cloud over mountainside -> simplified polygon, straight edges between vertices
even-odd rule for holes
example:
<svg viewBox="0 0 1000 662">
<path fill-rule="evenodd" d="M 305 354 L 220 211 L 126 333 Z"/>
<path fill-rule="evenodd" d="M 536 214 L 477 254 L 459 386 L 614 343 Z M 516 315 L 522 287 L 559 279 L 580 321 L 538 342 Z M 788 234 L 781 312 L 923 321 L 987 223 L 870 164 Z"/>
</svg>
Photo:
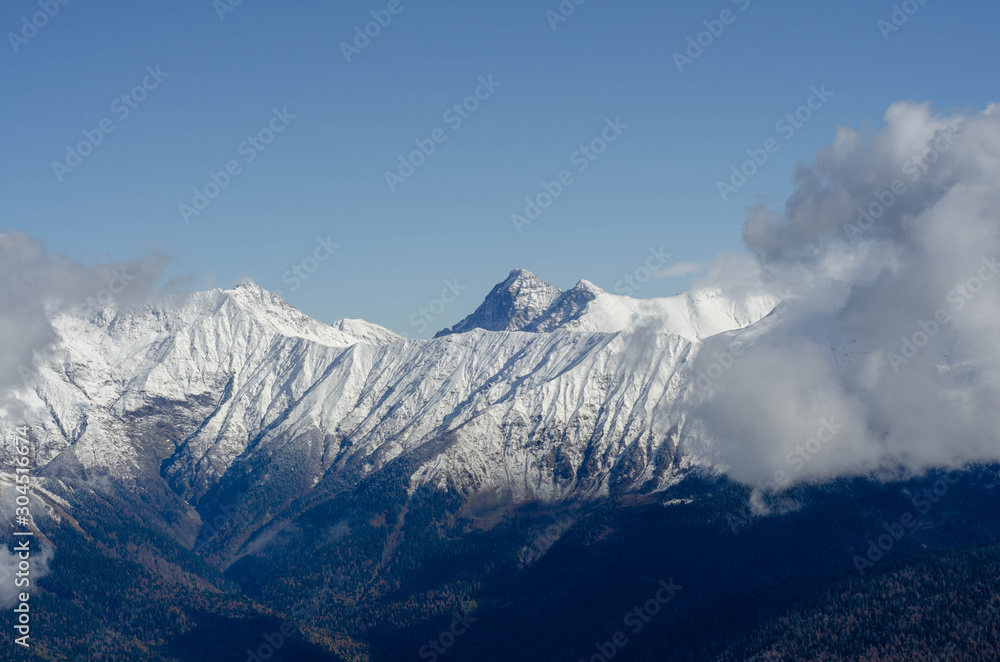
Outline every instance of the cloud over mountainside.
<svg viewBox="0 0 1000 662">
<path fill-rule="evenodd" d="M 167 261 L 162 256 L 154 255 L 138 262 L 87 266 L 45 249 L 40 242 L 20 232 L 0 235 L 0 329 L 0 419 L 4 419 L 1 445 L 8 445 L 13 439 L 8 426 L 22 422 L 24 413 L 21 401 L 8 397 L 11 390 L 23 387 L 33 381 L 38 360 L 50 350 L 59 337 L 50 321 L 53 314 L 72 309 L 93 315 L 113 301 L 121 305 L 150 300 L 158 277 Z M 0 606 L 9 607 L 15 604 L 17 595 L 24 590 L 15 587 L 13 580 L 20 558 L 5 548 L 0 548 Z M 15 492 L 13 478 L 8 474 L 0 485 L 0 521 L 14 522 Z M 40 543 L 33 558 L 32 580 L 48 575 L 53 549 Z"/>
<path fill-rule="evenodd" d="M 167 259 L 155 254 L 140 261 L 128 263 L 108 263 L 90 266 L 75 262 L 65 256 L 46 250 L 40 242 L 20 232 L 0 234 L 0 317 L 0 335 L 3 339 L 0 349 L 0 395 L 10 388 L 24 384 L 34 369 L 36 355 L 46 350 L 56 338 L 49 319 L 53 313 L 72 307 L 89 307 L 93 313 L 114 301 L 120 305 L 149 299 Z"/>
<path fill-rule="evenodd" d="M 812 480 L 871 472 L 918 472 L 928 468 L 1000 459 L 1000 195 L 1000 113 L 939 115 L 926 103 L 900 102 L 888 108 L 885 127 L 873 135 L 841 128 L 833 144 L 821 150 L 813 163 L 797 167 L 794 192 L 780 211 L 761 205 L 749 210 L 743 231 L 752 259 L 732 259 L 713 273 L 715 280 L 733 279 L 729 272 L 751 273 L 788 291 L 786 301 L 773 316 L 750 328 L 709 339 L 696 361 L 707 396 L 695 414 L 714 443 L 715 456 L 735 478 L 749 483 Z"/>
</svg>

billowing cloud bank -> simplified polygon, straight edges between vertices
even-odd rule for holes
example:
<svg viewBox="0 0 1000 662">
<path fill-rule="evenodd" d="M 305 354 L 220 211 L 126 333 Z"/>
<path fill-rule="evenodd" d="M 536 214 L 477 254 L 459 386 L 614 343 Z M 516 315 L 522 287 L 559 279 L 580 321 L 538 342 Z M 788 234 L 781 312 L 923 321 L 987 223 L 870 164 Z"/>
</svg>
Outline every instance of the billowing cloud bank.
<svg viewBox="0 0 1000 662">
<path fill-rule="evenodd" d="M 781 211 L 760 206 L 750 210 L 743 230 L 752 258 L 736 266 L 743 281 L 751 273 L 785 293 L 787 303 L 757 328 L 714 340 L 699 356 L 700 384 L 707 397 L 696 415 L 715 444 L 713 453 L 734 479 L 780 487 L 794 482 L 876 472 L 917 473 L 932 467 L 950 467 L 1000 458 L 1000 113 L 935 115 L 928 104 L 901 102 L 887 110 L 885 127 L 870 137 L 850 129 L 840 129 L 833 144 L 821 150 L 812 164 L 797 167 L 795 191 Z"/>
</svg>

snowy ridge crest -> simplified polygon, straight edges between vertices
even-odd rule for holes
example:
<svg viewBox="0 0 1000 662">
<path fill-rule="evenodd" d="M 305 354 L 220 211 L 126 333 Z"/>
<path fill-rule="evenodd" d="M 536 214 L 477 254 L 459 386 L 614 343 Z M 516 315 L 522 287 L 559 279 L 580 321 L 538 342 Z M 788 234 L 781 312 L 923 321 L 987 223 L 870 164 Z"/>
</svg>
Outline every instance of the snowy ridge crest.
<svg viewBox="0 0 1000 662">
<path fill-rule="evenodd" d="M 605 494 L 617 490 L 651 490 L 663 487 L 693 460 L 679 451 L 687 410 L 693 397 L 690 365 L 702 338 L 751 325 L 773 310 L 775 302 L 765 297 L 733 302 L 718 292 L 703 290 L 665 299 L 638 300 L 610 294 L 584 280 L 565 293 L 524 270 L 516 270 L 494 288 L 473 314 L 435 340 L 406 340 L 386 328 L 349 318 L 327 325 L 312 319 L 253 283 L 173 298 L 155 305 L 101 311 L 102 326 L 90 315 L 62 314 L 52 321 L 59 338 L 31 385 L 15 395 L 46 433 L 37 450 L 41 474 L 112 475 L 122 480 L 161 480 L 190 505 L 227 485 L 253 486 L 273 482 L 277 457 L 288 472 L 289 497 L 299 496 L 323 480 L 354 481 L 407 454 L 419 459 L 411 478 L 414 485 L 428 483 L 466 493 L 501 488 L 523 499 Z M 641 343 L 632 334 L 642 327 Z"/>
</svg>

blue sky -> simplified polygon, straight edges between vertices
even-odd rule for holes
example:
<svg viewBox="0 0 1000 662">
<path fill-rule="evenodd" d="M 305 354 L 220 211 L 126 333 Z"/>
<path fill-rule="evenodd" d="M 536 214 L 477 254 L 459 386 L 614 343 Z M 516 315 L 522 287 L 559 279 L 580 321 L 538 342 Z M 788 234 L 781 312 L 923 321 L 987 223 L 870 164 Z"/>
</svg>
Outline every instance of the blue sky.
<svg viewBox="0 0 1000 662">
<path fill-rule="evenodd" d="M 880 127 L 886 107 L 901 99 L 930 100 L 938 110 L 979 109 L 990 101 L 1000 55 L 994 3 L 928 0 L 885 40 L 877 22 L 891 19 L 894 3 L 850 0 L 833 4 L 752 0 L 672 3 L 587 1 L 554 29 L 546 11 L 558 11 L 559 1 L 476 2 L 400 0 L 389 24 L 348 62 L 341 48 L 390 1 L 273 3 L 247 0 L 219 16 L 221 0 L 150 3 L 70 0 L 35 33 L 22 22 L 41 10 L 38 1 L 10 0 L 0 10 L 3 150 L 0 159 L 4 230 L 20 229 L 78 260 L 133 259 L 155 250 L 173 258 L 169 276 L 190 278 L 190 287 L 229 286 L 248 276 L 318 319 L 364 318 L 408 335 L 427 335 L 466 316 L 510 269 L 521 266 L 566 289 L 583 277 L 613 292 L 617 281 L 645 263 L 650 247 L 664 247 L 674 263 L 703 263 L 722 251 L 740 250 L 744 209 L 759 197 L 778 205 L 791 190 L 794 165 L 833 140 L 837 125 Z M 715 185 L 772 136 L 781 148 L 725 203 Z M 519 234 L 510 219 L 566 169 L 574 178 L 553 204 Z M 789 138 L 774 126 L 824 84 L 833 95 Z M 180 209 L 233 160 L 237 173 L 205 209 L 185 220 Z M 673 57 L 725 10 L 730 23 L 679 73 Z M 384 175 L 438 130 L 434 152 L 392 191 Z M 410 319 L 455 280 L 465 289 L 421 334 Z M 616 120 L 627 127 L 580 173 L 580 150 Z M 650 280 L 635 296 L 667 296 L 686 289 L 686 276 Z M 84 131 L 101 142 L 69 172 L 67 147 L 85 141 Z M 477 90 L 484 99 L 458 125 L 453 110 Z M 318 237 L 338 245 L 326 260 L 314 262 Z M 270 127 L 281 129 L 267 145 L 243 142 Z M 285 275 L 295 267 L 316 270 L 297 284 Z"/>
</svg>

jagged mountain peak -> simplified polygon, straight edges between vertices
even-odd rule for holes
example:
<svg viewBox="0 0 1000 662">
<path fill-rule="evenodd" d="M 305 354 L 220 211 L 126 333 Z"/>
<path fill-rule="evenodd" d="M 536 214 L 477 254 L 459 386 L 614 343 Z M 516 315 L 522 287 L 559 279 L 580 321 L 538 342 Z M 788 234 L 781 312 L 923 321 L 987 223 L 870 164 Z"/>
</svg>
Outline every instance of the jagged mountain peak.
<svg viewBox="0 0 1000 662">
<path fill-rule="evenodd" d="M 570 291 L 584 292 L 596 295 L 599 294 L 606 293 L 603 289 L 591 282 L 585 279 L 581 279 Z"/>
<path fill-rule="evenodd" d="M 533 281 L 541 281 L 541 279 L 533 273 L 525 269 L 519 268 L 515 268 L 510 271 L 508 277 L 503 283 L 512 283 L 520 280 Z"/>
<path fill-rule="evenodd" d="M 244 277 L 239 281 L 234 289 L 243 289 L 251 291 L 266 291 L 262 287 L 257 284 L 253 279 L 248 277 Z"/>
<path fill-rule="evenodd" d="M 587 310 L 590 303 L 606 292 L 589 281 L 581 279 L 573 288 L 559 295 L 543 314 L 538 316 L 525 330 L 541 332 L 550 332 L 564 325 L 578 320 Z"/>
<path fill-rule="evenodd" d="M 250 279 L 244 279 L 231 289 L 216 288 L 211 290 L 170 295 L 143 305 L 118 305 L 111 303 L 94 312 L 85 305 L 61 317 L 63 325 L 91 333 L 95 325 L 118 342 L 128 343 L 161 336 L 166 338 L 178 330 L 201 329 L 206 341 L 219 347 L 254 334 L 269 341 L 281 337 L 302 339 L 333 347 L 346 347 L 360 343 L 381 345 L 401 340 L 400 336 L 385 328 L 362 320 L 343 319 L 330 324 L 318 321 L 294 307 L 277 294 L 263 288 Z"/>
<path fill-rule="evenodd" d="M 529 271 L 522 269 L 513 269 L 503 282 L 497 284 L 473 313 L 451 328 L 440 331 L 436 337 L 465 332 L 477 328 L 492 331 L 517 331 L 525 329 L 533 320 L 546 311 L 562 292 L 559 288 L 544 281 Z"/>
<path fill-rule="evenodd" d="M 310 317 L 285 301 L 282 297 L 263 288 L 250 279 L 243 279 L 234 289 L 217 291 L 220 303 L 212 315 L 226 314 L 224 310 L 228 305 L 232 305 L 256 324 L 262 324 L 273 332 L 286 337 L 298 337 L 331 346 L 348 346 L 359 343 L 379 345 L 398 341 L 401 337 L 388 329 L 362 320 L 343 319 L 327 324 Z"/>
<path fill-rule="evenodd" d="M 661 333 L 676 335 L 694 341 L 751 324 L 771 311 L 778 301 L 774 297 L 763 293 L 736 300 L 714 288 L 704 288 L 666 298 L 639 299 L 610 293 L 588 280 L 582 279 L 571 289 L 563 291 L 523 269 L 513 269 L 505 280 L 494 287 L 477 310 L 450 329 L 439 332 L 435 338 L 480 329 L 488 331 L 523 331 L 535 333 L 549 333 L 560 329 L 593 333 L 619 333 L 639 326 L 657 328 Z"/>
<path fill-rule="evenodd" d="M 264 305 L 283 304 L 289 306 L 280 296 L 260 286 L 253 280 L 249 278 L 242 278 L 235 286 L 230 289 L 217 288 L 210 291 L 223 298 L 236 298 L 242 301 L 249 302 L 253 302 Z"/>
</svg>

